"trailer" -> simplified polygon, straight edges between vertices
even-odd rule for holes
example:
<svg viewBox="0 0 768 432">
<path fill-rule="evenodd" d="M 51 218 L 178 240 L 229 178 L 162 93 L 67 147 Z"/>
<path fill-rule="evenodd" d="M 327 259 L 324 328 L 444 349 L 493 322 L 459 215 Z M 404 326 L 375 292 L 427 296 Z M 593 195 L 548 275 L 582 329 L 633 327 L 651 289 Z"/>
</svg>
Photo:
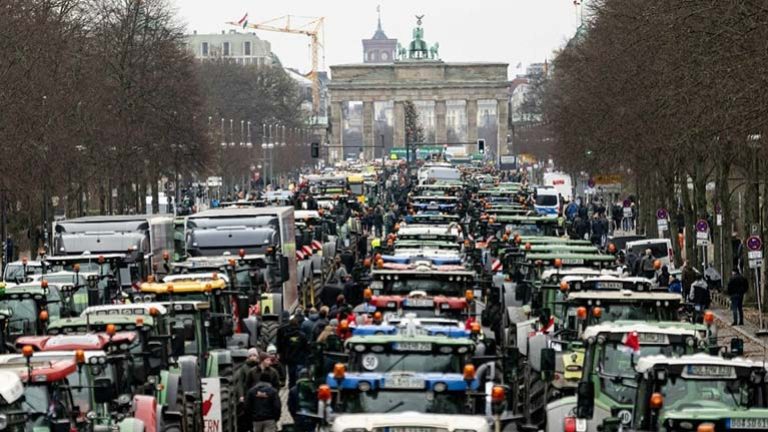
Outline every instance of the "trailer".
<svg viewBox="0 0 768 432">
<path fill-rule="evenodd" d="M 117 216 L 103 216 L 83 217 L 59 221 L 54 224 L 54 242 L 51 256 L 65 256 L 122 254 L 127 258 L 120 270 L 121 286 L 131 286 L 163 267 L 164 255 L 174 250 L 173 219 L 172 215 L 121 215 Z"/>
</svg>

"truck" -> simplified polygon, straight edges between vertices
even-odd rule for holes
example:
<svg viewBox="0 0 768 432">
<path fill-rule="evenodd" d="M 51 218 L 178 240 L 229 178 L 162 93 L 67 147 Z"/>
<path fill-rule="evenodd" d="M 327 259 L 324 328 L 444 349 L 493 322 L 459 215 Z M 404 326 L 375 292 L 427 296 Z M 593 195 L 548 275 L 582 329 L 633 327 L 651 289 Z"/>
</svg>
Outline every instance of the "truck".
<svg viewBox="0 0 768 432">
<path fill-rule="evenodd" d="M 558 194 L 562 196 L 564 200 L 569 201 L 573 200 L 573 184 L 570 175 L 560 172 L 553 171 L 555 172 L 547 172 L 543 174 L 543 186 L 550 186 L 556 190 Z"/>
<path fill-rule="evenodd" d="M 101 216 L 83 217 L 58 221 L 54 225 L 54 236 L 53 249 L 48 260 L 55 261 L 56 256 L 95 256 L 109 254 L 120 254 L 125 257 L 121 261 L 119 272 L 119 282 L 122 287 L 129 287 L 155 273 L 155 269 L 162 269 L 164 255 L 174 252 L 174 227 L 173 217 L 168 215 L 120 215 L 118 216 Z"/>
<path fill-rule="evenodd" d="M 279 264 L 279 274 L 269 271 L 271 266 L 265 264 L 262 269 L 266 283 L 265 289 L 257 295 L 257 304 L 253 310 L 260 316 L 259 327 L 260 339 L 266 344 L 274 342 L 282 311 L 293 312 L 297 307 L 299 302 L 294 211 L 293 207 L 262 207 L 260 208 L 235 208 L 213 209 L 197 213 L 187 218 L 185 232 L 187 253 L 191 260 L 202 258 L 222 257 L 237 261 L 235 257 L 240 256 L 240 261 L 247 262 L 249 257 L 261 257 L 267 261 L 276 260 Z M 252 273 L 260 269 L 251 269 Z"/>
</svg>

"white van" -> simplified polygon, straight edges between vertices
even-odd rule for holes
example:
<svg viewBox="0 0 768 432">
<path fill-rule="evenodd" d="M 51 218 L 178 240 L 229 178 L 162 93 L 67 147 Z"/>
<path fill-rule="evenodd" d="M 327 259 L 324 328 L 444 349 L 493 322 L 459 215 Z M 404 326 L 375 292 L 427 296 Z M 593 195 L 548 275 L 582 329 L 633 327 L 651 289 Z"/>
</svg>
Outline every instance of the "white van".
<svg viewBox="0 0 768 432">
<path fill-rule="evenodd" d="M 560 200 L 560 196 L 557 190 L 552 187 L 540 187 L 535 188 L 535 198 L 534 207 L 537 213 L 541 215 L 558 217 L 561 204 Z"/>
<path fill-rule="evenodd" d="M 673 251 L 671 240 L 664 238 L 656 238 L 652 239 L 648 239 L 638 240 L 626 243 L 626 253 L 633 252 L 639 256 L 644 254 L 646 249 L 650 249 L 653 257 L 660 260 L 662 264 L 667 266 L 670 271 L 674 268 L 674 249 Z"/>
<path fill-rule="evenodd" d="M 571 177 L 565 173 L 559 172 L 547 172 L 543 174 L 543 184 L 546 186 L 551 186 L 562 196 L 564 200 L 569 201 L 573 200 L 573 187 Z"/>
</svg>

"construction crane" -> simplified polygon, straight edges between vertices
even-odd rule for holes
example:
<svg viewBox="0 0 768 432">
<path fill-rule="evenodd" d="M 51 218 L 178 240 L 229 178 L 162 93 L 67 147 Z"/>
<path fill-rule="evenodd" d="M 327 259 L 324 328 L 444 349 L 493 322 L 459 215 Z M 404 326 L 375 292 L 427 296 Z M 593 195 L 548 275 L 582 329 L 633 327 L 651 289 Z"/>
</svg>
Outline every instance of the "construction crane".
<svg viewBox="0 0 768 432">
<path fill-rule="evenodd" d="M 323 43 L 321 39 L 324 34 L 324 17 L 302 17 L 290 15 L 286 15 L 259 23 L 239 22 L 227 22 L 229 24 L 244 28 L 277 32 L 299 34 L 309 36 L 311 40 L 311 57 L 312 65 L 309 77 L 312 83 L 312 100 L 313 114 L 316 118 L 319 114 L 320 102 L 320 86 L 318 74 L 319 53 L 320 48 L 324 48 Z M 297 19 L 305 22 L 296 24 Z"/>
</svg>

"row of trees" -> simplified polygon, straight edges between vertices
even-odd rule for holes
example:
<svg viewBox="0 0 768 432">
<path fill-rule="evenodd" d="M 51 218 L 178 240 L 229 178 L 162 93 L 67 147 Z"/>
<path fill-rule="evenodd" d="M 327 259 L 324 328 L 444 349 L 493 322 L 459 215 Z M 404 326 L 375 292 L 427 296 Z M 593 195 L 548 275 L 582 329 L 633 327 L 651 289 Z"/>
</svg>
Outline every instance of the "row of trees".
<svg viewBox="0 0 768 432">
<path fill-rule="evenodd" d="M 3 210 L 2 226 L 9 232 L 22 234 L 31 227 L 30 238 L 59 212 L 71 216 L 93 213 L 146 212 L 145 196 L 154 195 L 156 204 L 163 180 L 201 178 L 228 170 L 228 160 L 221 159 L 220 133 L 211 126 L 211 119 L 230 118 L 256 121 L 277 120 L 292 126 L 300 122 L 298 93 L 281 69 L 236 66 L 220 62 L 199 65 L 186 50 L 183 27 L 177 23 L 167 0 L 6 0 L 0 3 L 0 112 L 0 206 Z"/>
<path fill-rule="evenodd" d="M 768 106 L 764 103 L 768 88 L 768 8 L 759 0 L 703 1 L 675 0 L 593 0 L 587 10 L 585 23 L 570 42 L 558 53 L 544 91 L 544 115 L 557 139 L 556 160 L 572 172 L 620 174 L 634 186 L 640 202 L 642 228 L 651 235 L 657 234 L 653 212 L 660 207 L 682 212 L 685 220 L 687 255 L 692 262 L 703 262 L 695 247 L 693 223 L 717 210 L 722 212 L 726 248 L 717 248 L 717 263 L 722 258 L 728 275 L 732 264 L 731 232 L 743 239 L 757 225 L 759 234 L 768 223 L 765 182 L 768 178 L 768 168 L 763 162 L 768 151 Z M 677 220 L 673 220 L 671 232 L 678 234 Z"/>
</svg>

